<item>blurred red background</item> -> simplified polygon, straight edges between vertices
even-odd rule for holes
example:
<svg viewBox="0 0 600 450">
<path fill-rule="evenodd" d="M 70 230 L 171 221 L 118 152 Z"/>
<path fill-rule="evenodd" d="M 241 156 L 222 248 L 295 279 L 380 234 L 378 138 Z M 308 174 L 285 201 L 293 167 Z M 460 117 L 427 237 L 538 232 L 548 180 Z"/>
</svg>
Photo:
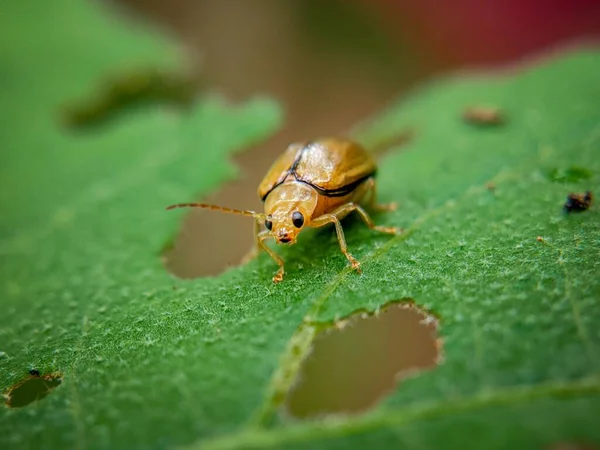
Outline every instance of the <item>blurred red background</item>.
<svg viewBox="0 0 600 450">
<path fill-rule="evenodd" d="M 420 54 L 434 56 L 439 67 L 447 68 L 465 65 L 510 62 L 531 53 L 574 38 L 598 37 L 600 30 L 600 2 L 596 0 L 559 0 L 555 1 L 533 0 L 505 0 L 501 1 L 487 0 L 454 0 L 450 2 L 431 0 L 354 0 L 376 8 L 392 40 L 403 40 L 408 34 Z"/>
</svg>

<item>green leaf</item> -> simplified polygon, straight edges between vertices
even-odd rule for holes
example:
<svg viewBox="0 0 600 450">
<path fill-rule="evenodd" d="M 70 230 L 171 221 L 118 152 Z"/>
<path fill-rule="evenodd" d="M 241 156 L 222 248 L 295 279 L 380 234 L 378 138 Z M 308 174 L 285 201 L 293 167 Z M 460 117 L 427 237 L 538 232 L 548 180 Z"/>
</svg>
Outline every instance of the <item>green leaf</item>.
<svg viewBox="0 0 600 450">
<path fill-rule="evenodd" d="M 391 240 L 373 238 L 363 227 L 353 230 L 348 245 L 364 266 L 360 278 L 338 265 L 340 271 L 310 303 L 304 322 L 294 334 L 253 424 L 268 424 L 297 375 L 301 357 L 307 354 L 316 331 L 305 320 L 327 322 L 360 309 L 375 310 L 390 299 L 411 298 L 440 317 L 445 362 L 437 369 L 407 380 L 372 413 L 362 417 L 298 424 L 280 424 L 274 431 L 248 427 L 241 435 L 211 441 L 218 448 L 305 446 L 323 448 L 358 446 L 429 448 L 437 446 L 464 448 L 532 448 L 573 437 L 600 442 L 595 418 L 600 410 L 600 330 L 596 325 L 600 317 L 600 245 L 597 207 L 583 214 L 565 215 L 561 209 L 569 192 L 598 191 L 600 179 L 600 109 L 600 88 L 593 78 L 600 63 L 598 52 L 580 52 L 501 80 L 469 79 L 441 82 L 398 104 L 363 128 L 362 139 L 374 139 L 395 129 L 416 129 L 416 139 L 404 152 L 388 157 L 379 177 L 382 196 L 402 202 L 402 208 L 378 221 L 405 227 L 406 233 Z M 497 105 L 510 119 L 505 127 L 483 130 L 461 122 L 462 108 L 479 103 Z M 588 176 L 557 183 L 552 168 L 585 167 Z M 477 429 L 468 443 L 464 433 Z"/>
<path fill-rule="evenodd" d="M 269 136 L 279 125 L 282 116 L 275 102 L 259 98 L 240 106 L 228 105 L 222 98 L 203 95 L 187 114 L 159 104 L 149 108 L 129 108 L 101 126 L 81 130 L 64 127 L 61 115 L 64 105 L 100 97 L 104 81 L 120 74 L 137 73 L 142 69 L 176 71 L 180 65 L 175 47 L 152 30 L 118 24 L 116 15 L 107 15 L 99 2 L 64 0 L 41 5 L 32 1 L 15 2 L 3 10 L 0 27 L 1 123 L 0 210 L 0 388 L 3 393 L 26 378 L 29 370 L 62 373 L 63 382 L 40 402 L 18 409 L 0 408 L 0 448 L 44 448 L 160 446 L 191 441 L 205 435 L 235 428 L 252 410 L 263 394 L 247 387 L 267 378 L 276 359 L 260 355 L 262 318 L 246 319 L 246 310 L 259 302 L 262 309 L 263 287 L 236 273 L 224 285 L 222 279 L 182 284 L 165 271 L 160 255 L 163 245 L 177 233 L 182 215 L 164 210 L 167 205 L 206 194 L 237 174 L 228 160 L 230 154 Z M 256 360 L 245 372 L 229 373 L 239 362 L 241 345 L 249 334 L 256 337 Z M 216 385 L 223 385 L 222 395 L 214 395 Z"/>
<path fill-rule="evenodd" d="M 163 211 L 166 205 L 209 192 L 236 174 L 227 155 L 271 134 L 280 123 L 280 110 L 271 101 L 259 98 L 241 106 L 228 105 L 219 97 L 201 96 L 187 114 L 157 106 L 128 110 L 103 126 L 76 133 L 60 127 L 60 108 L 74 99 L 86 98 L 106 75 L 147 66 L 176 71 L 178 56 L 173 46 L 151 30 L 120 27 L 95 4 L 72 0 L 55 1 L 51 12 L 29 0 L 11 4 L 0 23 L 2 163 L 0 167 L 0 387 L 4 391 L 26 379 L 28 370 L 62 374 L 62 382 L 36 404 L 0 410 L 0 448 L 164 448 L 182 445 L 212 448 L 277 447 L 385 447 L 536 448 L 562 440 L 600 441 L 595 418 L 600 413 L 599 346 L 600 299 L 598 208 L 566 216 L 561 209 L 568 193 L 600 190 L 599 52 L 580 51 L 503 79 L 460 79 L 437 83 L 364 124 L 357 135 L 368 144 L 405 129 L 415 129 L 415 139 L 401 152 L 387 156 L 380 169 L 379 188 L 382 201 L 397 200 L 402 206 L 395 212 L 375 216 L 378 223 L 405 227 L 406 233 L 395 238 L 375 235 L 355 221 L 345 226 L 349 248 L 363 264 L 363 275 L 353 274 L 330 232 L 303 234 L 298 245 L 285 249 L 287 276 L 279 286 L 270 281 L 276 267 L 267 255 L 215 278 L 181 281 L 167 275 L 160 258 L 161 248 L 175 235 L 184 213 Z M 445 361 L 439 368 L 402 382 L 396 391 L 367 415 L 322 421 L 288 422 L 276 414 L 320 325 L 361 309 L 374 310 L 389 301 L 408 297 L 440 316 Z M 505 126 L 483 129 L 462 122 L 461 110 L 474 103 L 496 105 L 509 118 Z M 564 177 L 557 183 L 551 173 L 568 174 L 573 167 L 584 168 L 588 176 Z"/>
</svg>

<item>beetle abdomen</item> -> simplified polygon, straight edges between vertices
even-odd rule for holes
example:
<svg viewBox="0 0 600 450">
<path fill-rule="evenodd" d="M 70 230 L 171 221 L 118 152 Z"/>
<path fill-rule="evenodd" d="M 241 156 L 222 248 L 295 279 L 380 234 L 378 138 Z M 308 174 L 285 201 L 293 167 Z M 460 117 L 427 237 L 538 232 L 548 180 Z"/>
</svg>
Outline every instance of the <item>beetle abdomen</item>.
<svg viewBox="0 0 600 450">
<path fill-rule="evenodd" d="M 347 140 L 331 138 L 309 143 L 291 146 L 272 166 L 259 187 L 259 196 L 263 201 L 274 188 L 290 178 L 309 184 L 322 195 L 331 197 L 344 196 L 355 190 L 358 186 L 376 173 L 376 165 L 374 160 L 371 156 L 362 146 Z"/>
</svg>

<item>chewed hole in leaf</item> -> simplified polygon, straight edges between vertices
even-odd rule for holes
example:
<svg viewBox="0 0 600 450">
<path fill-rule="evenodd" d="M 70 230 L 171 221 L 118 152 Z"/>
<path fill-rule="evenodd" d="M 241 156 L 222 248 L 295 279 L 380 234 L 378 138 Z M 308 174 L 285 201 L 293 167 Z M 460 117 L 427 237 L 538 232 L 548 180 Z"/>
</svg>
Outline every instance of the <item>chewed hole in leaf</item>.
<svg viewBox="0 0 600 450">
<path fill-rule="evenodd" d="M 315 340 L 312 351 L 303 364 L 298 380 L 286 399 L 286 411 L 296 418 L 307 418 L 335 414 L 353 414 L 363 412 L 374 406 L 396 388 L 399 380 L 422 370 L 434 368 L 440 360 L 440 342 L 437 336 L 438 321 L 433 316 L 422 311 L 410 301 L 391 302 L 376 313 L 356 313 L 343 320 L 338 321 L 321 332 Z"/>
<path fill-rule="evenodd" d="M 15 408 L 23 407 L 40 400 L 44 398 L 57 387 L 62 383 L 62 375 L 57 373 L 40 376 L 37 371 L 30 371 L 29 377 L 12 386 L 4 395 L 5 403 L 8 407 Z"/>
<path fill-rule="evenodd" d="M 253 245 L 253 224 L 250 218 L 197 209 L 193 209 L 184 217 L 180 232 L 163 250 L 162 257 L 165 268 L 172 274 L 179 278 L 186 279 L 218 275 L 226 270 L 241 264 L 245 255 L 249 253 Z M 218 203 L 210 199 L 202 199 L 203 202 Z"/>
<path fill-rule="evenodd" d="M 218 275 L 228 269 L 242 264 L 253 247 L 253 218 L 196 208 L 191 208 L 184 218 L 179 233 L 163 248 L 162 257 L 166 269 L 178 278 L 187 279 Z M 262 179 L 265 161 L 270 162 L 261 153 L 262 145 L 255 145 L 236 155 L 232 160 L 233 164 L 243 168 L 244 176 L 226 183 L 219 191 L 211 195 L 190 200 L 239 209 L 261 210 L 262 205 L 256 193 L 256 188 Z"/>
<path fill-rule="evenodd" d="M 86 128 L 99 125 L 110 120 L 124 110 L 137 107 L 160 104 L 172 106 L 183 109 L 191 105 L 195 90 L 195 81 L 190 77 L 160 71 L 153 69 L 149 69 L 120 75 L 103 81 L 96 92 L 90 93 L 89 97 L 67 103 L 60 109 L 60 118 L 62 123 L 73 129 Z"/>
<path fill-rule="evenodd" d="M 558 442 L 550 445 L 545 448 L 545 450 L 598 450 L 598 446 L 596 446 L 586 442 L 571 442 L 566 441 L 562 442 Z"/>
</svg>

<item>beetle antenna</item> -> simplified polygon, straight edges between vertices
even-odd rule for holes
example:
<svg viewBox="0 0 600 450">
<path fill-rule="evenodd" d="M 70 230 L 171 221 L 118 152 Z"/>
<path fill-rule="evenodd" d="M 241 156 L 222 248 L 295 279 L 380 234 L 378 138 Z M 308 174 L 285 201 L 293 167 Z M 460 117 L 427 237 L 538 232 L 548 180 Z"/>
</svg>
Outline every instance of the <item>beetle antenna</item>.
<svg viewBox="0 0 600 450">
<path fill-rule="evenodd" d="M 179 208 L 189 207 L 194 208 L 201 208 L 233 214 L 246 216 L 258 218 L 261 218 L 265 215 L 254 211 L 248 210 L 241 210 L 214 205 L 210 204 L 200 203 L 180 203 L 178 204 L 171 205 L 166 208 L 168 210 Z"/>
</svg>

